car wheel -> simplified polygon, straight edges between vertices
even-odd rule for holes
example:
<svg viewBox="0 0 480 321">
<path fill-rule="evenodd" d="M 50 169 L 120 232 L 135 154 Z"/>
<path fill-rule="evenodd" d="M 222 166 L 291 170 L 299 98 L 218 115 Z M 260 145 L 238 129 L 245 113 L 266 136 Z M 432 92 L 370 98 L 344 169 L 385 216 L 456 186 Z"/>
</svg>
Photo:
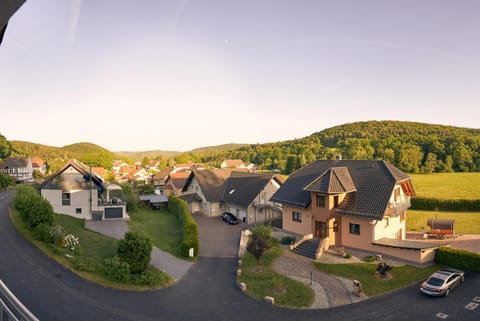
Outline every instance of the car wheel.
<svg viewBox="0 0 480 321">
<path fill-rule="evenodd" d="M 445 292 L 444 296 L 448 296 L 450 292 L 450 290 L 448 287 L 447 290 Z"/>
</svg>

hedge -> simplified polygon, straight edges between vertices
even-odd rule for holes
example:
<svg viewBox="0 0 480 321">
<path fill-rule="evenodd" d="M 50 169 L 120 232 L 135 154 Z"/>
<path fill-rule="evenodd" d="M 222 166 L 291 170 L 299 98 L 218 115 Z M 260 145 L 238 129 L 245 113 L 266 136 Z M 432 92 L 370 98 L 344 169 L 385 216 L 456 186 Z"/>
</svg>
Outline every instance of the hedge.
<svg viewBox="0 0 480 321">
<path fill-rule="evenodd" d="M 425 210 L 434 211 L 438 210 L 447 211 L 480 211 L 480 199 L 472 200 L 466 199 L 450 200 L 446 200 L 431 198 L 413 198 L 411 201 L 411 209 L 420 210 Z"/>
<path fill-rule="evenodd" d="M 436 263 L 467 271 L 474 272 L 480 272 L 480 254 L 475 253 L 463 250 L 456 249 L 449 247 L 440 247 L 436 252 L 435 261 Z"/>
<path fill-rule="evenodd" d="M 186 257 L 189 257 L 189 249 L 193 248 L 195 257 L 198 255 L 199 249 L 198 232 L 197 225 L 191 214 L 185 201 L 182 200 L 172 195 L 168 198 L 168 207 L 170 212 L 177 216 L 183 228 L 183 240 L 181 244 L 181 254 Z"/>
</svg>

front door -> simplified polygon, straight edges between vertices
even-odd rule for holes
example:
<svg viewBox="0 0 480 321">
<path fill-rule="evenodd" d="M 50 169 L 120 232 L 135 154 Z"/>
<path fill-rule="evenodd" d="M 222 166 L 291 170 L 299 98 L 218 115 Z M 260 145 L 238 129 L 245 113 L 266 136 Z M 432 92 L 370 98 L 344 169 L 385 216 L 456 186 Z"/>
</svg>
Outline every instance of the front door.
<svg viewBox="0 0 480 321">
<path fill-rule="evenodd" d="M 315 231 L 314 236 L 318 238 L 324 238 L 328 236 L 327 233 L 327 223 L 325 222 L 315 221 Z"/>
</svg>

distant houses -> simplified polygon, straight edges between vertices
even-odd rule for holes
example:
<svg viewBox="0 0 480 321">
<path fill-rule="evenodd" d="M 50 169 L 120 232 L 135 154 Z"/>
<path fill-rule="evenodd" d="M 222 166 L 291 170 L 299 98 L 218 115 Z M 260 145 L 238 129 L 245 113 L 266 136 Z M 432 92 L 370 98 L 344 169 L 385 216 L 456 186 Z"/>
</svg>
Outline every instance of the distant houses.
<svg viewBox="0 0 480 321">
<path fill-rule="evenodd" d="M 18 183 L 33 182 L 33 171 L 32 160 L 29 158 L 25 158 L 9 157 L 3 161 L 0 165 L 0 173 L 2 173 L 10 176 Z"/>
</svg>

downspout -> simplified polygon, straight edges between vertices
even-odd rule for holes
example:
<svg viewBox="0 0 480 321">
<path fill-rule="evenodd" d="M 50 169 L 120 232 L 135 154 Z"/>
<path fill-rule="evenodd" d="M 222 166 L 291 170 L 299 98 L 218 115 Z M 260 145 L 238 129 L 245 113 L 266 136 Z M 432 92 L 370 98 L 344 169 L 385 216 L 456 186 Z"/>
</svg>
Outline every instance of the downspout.
<svg viewBox="0 0 480 321">
<path fill-rule="evenodd" d="M 90 191 L 89 203 L 90 213 L 91 217 L 93 217 L 92 215 L 93 209 L 92 188 L 92 168 L 90 167 L 89 166 L 90 170 L 90 175 L 89 179 L 90 181 L 89 183 L 90 187 L 89 191 Z"/>
</svg>

